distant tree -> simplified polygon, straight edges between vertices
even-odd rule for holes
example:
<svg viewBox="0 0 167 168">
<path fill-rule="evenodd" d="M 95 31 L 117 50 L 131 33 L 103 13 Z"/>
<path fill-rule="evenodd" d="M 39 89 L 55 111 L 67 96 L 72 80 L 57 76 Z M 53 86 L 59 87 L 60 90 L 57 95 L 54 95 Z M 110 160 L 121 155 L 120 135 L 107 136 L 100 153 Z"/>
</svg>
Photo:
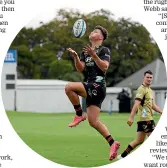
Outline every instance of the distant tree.
<svg viewBox="0 0 167 168">
<path fill-rule="evenodd" d="M 57 60 L 53 61 L 50 65 L 49 69 L 49 73 L 48 74 L 50 78 L 54 78 L 61 79 L 64 75 L 64 74 L 73 72 L 73 67 L 71 63 L 72 62 L 70 62 L 66 60 Z"/>
<path fill-rule="evenodd" d="M 63 75 L 62 80 L 70 81 L 77 82 L 82 82 L 84 78 L 82 74 L 78 72 L 70 72 L 72 73 L 67 73 Z"/>
<path fill-rule="evenodd" d="M 106 40 L 106 45 L 112 50 L 111 65 L 107 75 L 108 79 L 108 85 L 112 86 L 127 77 L 141 68 L 155 59 L 159 56 L 157 47 L 155 43 L 151 41 L 150 35 L 146 29 L 140 24 L 135 22 L 131 22 L 130 20 L 125 20 L 123 18 L 116 22 L 114 27 L 115 27 L 109 35 L 109 38 L 107 42 Z"/>
<path fill-rule="evenodd" d="M 12 49 L 16 49 L 17 51 L 18 56 L 17 63 L 18 61 L 17 69 L 19 72 L 21 76 L 19 77 L 22 78 L 29 78 L 29 79 L 33 78 L 33 73 L 34 75 L 33 68 L 34 66 L 32 62 L 32 57 L 33 57 L 31 52 L 29 52 L 29 50 L 27 46 L 25 45 L 20 45 L 16 47 L 12 47 Z"/>
</svg>

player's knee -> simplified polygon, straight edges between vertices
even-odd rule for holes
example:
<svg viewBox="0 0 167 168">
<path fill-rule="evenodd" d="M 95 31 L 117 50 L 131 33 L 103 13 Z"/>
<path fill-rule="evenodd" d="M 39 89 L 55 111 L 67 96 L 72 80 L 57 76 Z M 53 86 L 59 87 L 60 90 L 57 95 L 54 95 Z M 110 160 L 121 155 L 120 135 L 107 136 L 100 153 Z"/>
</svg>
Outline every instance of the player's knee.
<svg viewBox="0 0 167 168">
<path fill-rule="evenodd" d="M 136 146 L 140 145 L 145 141 L 143 140 L 139 140 L 141 141 L 136 141 Z"/>
<path fill-rule="evenodd" d="M 145 141 L 143 140 L 144 141 L 139 141 L 139 145 L 140 145 Z"/>
<path fill-rule="evenodd" d="M 69 83 L 65 86 L 65 91 L 67 95 L 71 90 L 71 84 Z"/>
<path fill-rule="evenodd" d="M 95 120 L 87 120 L 89 121 L 89 125 L 94 128 L 98 127 L 97 126 L 97 121 Z"/>
</svg>

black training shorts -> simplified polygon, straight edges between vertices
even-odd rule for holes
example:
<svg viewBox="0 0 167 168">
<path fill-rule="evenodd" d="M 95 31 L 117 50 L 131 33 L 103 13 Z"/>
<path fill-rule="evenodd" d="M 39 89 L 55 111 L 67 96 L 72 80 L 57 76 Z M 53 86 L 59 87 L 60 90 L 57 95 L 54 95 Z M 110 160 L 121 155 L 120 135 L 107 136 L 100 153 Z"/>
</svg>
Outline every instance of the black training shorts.
<svg viewBox="0 0 167 168">
<path fill-rule="evenodd" d="M 83 84 L 87 93 L 86 104 L 88 108 L 90 105 L 94 105 L 100 108 L 101 108 L 101 105 L 104 99 L 105 99 L 106 93 L 106 88 L 103 84 L 97 83 L 93 82 L 95 83 L 90 83 L 84 82 Z"/>
<path fill-rule="evenodd" d="M 143 132 L 148 133 L 153 132 L 153 131 L 155 128 L 155 124 L 154 120 L 149 120 L 147 121 L 141 121 L 137 122 L 137 132 Z"/>
</svg>

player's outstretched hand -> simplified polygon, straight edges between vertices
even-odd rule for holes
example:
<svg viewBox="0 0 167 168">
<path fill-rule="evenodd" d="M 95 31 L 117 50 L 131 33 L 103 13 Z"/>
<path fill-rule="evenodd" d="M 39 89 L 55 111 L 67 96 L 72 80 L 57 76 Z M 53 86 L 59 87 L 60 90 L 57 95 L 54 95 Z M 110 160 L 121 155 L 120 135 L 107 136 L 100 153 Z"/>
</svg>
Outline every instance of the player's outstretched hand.
<svg viewBox="0 0 167 168">
<path fill-rule="evenodd" d="M 66 49 L 71 53 L 73 57 L 77 57 L 79 55 L 75 52 L 77 51 L 72 50 L 74 49 L 68 48 Z"/>
<path fill-rule="evenodd" d="M 89 44 L 83 48 L 83 52 L 91 56 L 97 55 L 96 54 L 95 50 L 92 49 Z"/>
<path fill-rule="evenodd" d="M 127 122 L 127 123 L 130 127 L 133 123 L 133 118 L 131 117 L 130 116 Z"/>
</svg>

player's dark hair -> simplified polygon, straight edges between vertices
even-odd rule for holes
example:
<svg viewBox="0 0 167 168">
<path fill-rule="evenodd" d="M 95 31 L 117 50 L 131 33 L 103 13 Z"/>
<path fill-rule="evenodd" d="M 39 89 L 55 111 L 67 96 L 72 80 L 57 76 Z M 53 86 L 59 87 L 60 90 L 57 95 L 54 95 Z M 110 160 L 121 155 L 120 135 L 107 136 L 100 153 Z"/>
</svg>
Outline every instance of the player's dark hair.
<svg viewBox="0 0 167 168">
<path fill-rule="evenodd" d="M 152 71 L 149 70 L 144 72 L 144 76 L 147 74 L 153 75 Z"/>
<path fill-rule="evenodd" d="M 97 26 L 93 29 L 97 29 L 101 30 L 102 33 L 104 38 L 103 41 L 107 39 L 108 37 L 108 31 L 103 27 L 99 25 Z"/>
</svg>

